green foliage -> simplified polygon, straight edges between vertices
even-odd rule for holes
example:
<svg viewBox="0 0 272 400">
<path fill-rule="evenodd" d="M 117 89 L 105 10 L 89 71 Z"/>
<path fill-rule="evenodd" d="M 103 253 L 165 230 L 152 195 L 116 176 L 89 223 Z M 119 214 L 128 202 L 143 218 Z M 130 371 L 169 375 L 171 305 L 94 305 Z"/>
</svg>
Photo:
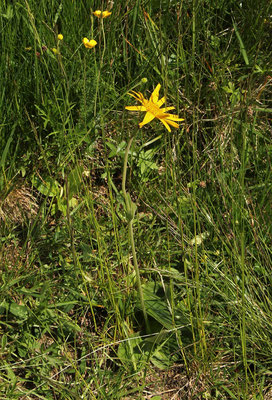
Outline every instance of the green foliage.
<svg viewBox="0 0 272 400">
<path fill-rule="evenodd" d="M 11 399 L 169 399 L 269 399 L 271 395 L 272 311 L 271 270 L 272 257 L 271 166 L 271 54 L 272 4 L 266 0 L 223 0 L 190 0 L 114 1 L 111 16 L 102 20 L 93 16 L 92 11 L 109 7 L 111 2 L 3 0 L 0 5 L 1 54 L 0 59 L 0 169 L 0 398 Z M 138 130 L 139 116 L 124 109 L 133 100 L 126 94 L 131 90 L 141 91 L 147 98 L 159 82 L 167 102 L 185 122 L 169 134 L 157 120 Z M 144 301 L 150 327 L 146 331 L 128 237 L 122 186 L 122 169 L 126 146 L 133 134 L 134 142 L 128 156 L 127 186 L 134 218 L 133 227 Z M 97 46 L 89 50 L 82 45 L 83 37 L 97 40 Z M 64 37 L 61 42 L 57 37 L 60 32 Z"/>
</svg>

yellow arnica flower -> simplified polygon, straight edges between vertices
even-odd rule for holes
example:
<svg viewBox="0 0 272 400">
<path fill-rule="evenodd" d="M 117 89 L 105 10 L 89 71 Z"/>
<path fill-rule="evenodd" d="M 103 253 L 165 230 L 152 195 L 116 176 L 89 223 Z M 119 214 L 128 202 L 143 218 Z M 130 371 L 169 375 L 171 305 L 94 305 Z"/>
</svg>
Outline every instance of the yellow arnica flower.
<svg viewBox="0 0 272 400">
<path fill-rule="evenodd" d="M 96 46 L 97 44 L 98 43 L 94 40 L 89 40 L 88 38 L 84 37 L 83 39 L 83 43 L 86 48 L 90 49 Z"/>
<path fill-rule="evenodd" d="M 63 35 L 62 34 L 58 34 L 58 40 L 63 40 Z"/>
<path fill-rule="evenodd" d="M 110 16 L 111 14 L 111 12 L 107 11 L 102 12 L 101 10 L 95 10 L 97 11 L 93 12 L 94 15 L 99 18 L 106 18 Z"/>
<path fill-rule="evenodd" d="M 176 128 L 180 127 L 175 121 L 182 121 L 185 119 L 180 118 L 176 115 L 167 113 L 167 111 L 171 110 L 175 108 L 171 106 L 169 107 L 160 108 L 165 102 L 167 98 L 163 97 L 159 100 L 159 91 L 162 85 L 158 84 L 155 89 L 151 95 L 149 100 L 145 99 L 142 93 L 133 91 L 129 94 L 141 103 L 143 105 L 137 106 L 130 106 L 124 107 L 128 110 L 133 111 L 146 111 L 146 114 L 143 121 L 139 125 L 140 129 L 145 125 L 150 122 L 155 118 L 159 119 L 163 124 L 169 132 L 171 132 L 170 125 Z"/>
</svg>

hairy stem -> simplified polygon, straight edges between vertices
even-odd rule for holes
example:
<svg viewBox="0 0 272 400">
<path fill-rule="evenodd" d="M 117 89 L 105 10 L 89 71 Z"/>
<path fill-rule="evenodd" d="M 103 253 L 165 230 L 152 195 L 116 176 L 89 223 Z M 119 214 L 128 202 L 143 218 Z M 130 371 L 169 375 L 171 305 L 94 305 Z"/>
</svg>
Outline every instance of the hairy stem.
<svg viewBox="0 0 272 400">
<path fill-rule="evenodd" d="M 141 283 L 140 274 L 138 265 L 136 252 L 134 239 L 133 226 L 134 215 L 133 206 L 136 208 L 133 204 L 128 193 L 126 191 L 126 182 L 127 170 L 128 156 L 134 137 L 133 135 L 129 140 L 125 153 L 123 169 L 122 184 L 122 190 L 125 201 L 128 223 L 128 227 L 129 239 L 132 251 L 133 261 L 134 268 L 136 273 L 136 279 L 140 300 L 141 306 L 144 316 L 146 327 L 149 332 L 149 324 L 146 310 L 144 300 L 142 288 Z"/>
</svg>

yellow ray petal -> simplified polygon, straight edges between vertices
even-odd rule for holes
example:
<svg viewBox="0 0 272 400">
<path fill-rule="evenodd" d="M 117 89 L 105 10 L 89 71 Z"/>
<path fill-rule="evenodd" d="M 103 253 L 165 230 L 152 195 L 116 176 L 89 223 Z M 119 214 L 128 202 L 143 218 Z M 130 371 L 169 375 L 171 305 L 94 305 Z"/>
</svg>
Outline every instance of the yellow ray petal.
<svg viewBox="0 0 272 400">
<path fill-rule="evenodd" d="M 164 113 L 165 112 L 176 108 L 172 106 L 169 107 L 161 108 L 160 110 Z M 158 106 L 158 103 L 157 104 Z"/>
<path fill-rule="evenodd" d="M 162 119 L 161 121 L 164 123 L 165 122 L 170 125 L 174 127 L 179 128 L 179 125 L 175 122 L 172 121 L 168 119 Z"/>
<path fill-rule="evenodd" d="M 156 103 L 158 107 L 162 107 L 160 106 L 163 105 L 165 103 L 166 99 L 167 98 L 163 97 L 161 99 L 156 102 L 158 103 Z"/>
<path fill-rule="evenodd" d="M 125 109 L 132 111 L 146 111 L 146 108 L 143 106 L 126 106 Z"/>
<path fill-rule="evenodd" d="M 161 119 L 159 120 L 163 119 L 164 119 L 164 120 L 168 118 L 169 114 L 161 112 L 162 113 L 158 113 L 156 114 L 156 118 Z"/>
<path fill-rule="evenodd" d="M 146 124 L 152 121 L 155 117 L 155 115 L 151 114 L 153 113 L 147 112 L 145 116 L 143 121 L 139 124 L 140 128 Z"/>
<path fill-rule="evenodd" d="M 139 94 L 140 95 L 142 94 L 139 92 L 137 92 L 133 90 L 131 90 L 131 93 L 134 93 L 135 96 L 136 94 L 139 98 Z M 130 94 L 130 93 L 129 92 L 129 94 Z"/>
<path fill-rule="evenodd" d="M 184 121 L 184 119 L 182 118 L 180 118 L 176 117 L 178 118 L 174 117 L 175 118 L 171 117 L 167 117 L 167 119 L 174 121 Z"/>
<path fill-rule="evenodd" d="M 164 118 L 165 118 L 175 121 L 184 121 L 184 119 L 183 118 L 179 118 L 179 116 L 177 115 L 166 113 L 164 114 Z"/>
<path fill-rule="evenodd" d="M 158 101 L 159 95 L 159 91 L 161 87 L 161 86 L 162 85 L 158 84 L 152 93 L 150 97 L 150 101 L 155 102 L 153 103 L 157 103 Z"/>
<path fill-rule="evenodd" d="M 127 94 L 135 98 L 139 98 L 139 96 L 137 92 L 131 91 L 133 92 L 130 92 Z"/>
<path fill-rule="evenodd" d="M 135 95 L 131 93 L 127 93 L 138 101 L 141 102 L 143 101 L 138 97 Z"/>
<path fill-rule="evenodd" d="M 163 119 L 161 119 L 161 121 L 168 131 L 171 132 L 171 130 L 167 122 Z"/>
<path fill-rule="evenodd" d="M 133 98 L 138 99 L 134 94 L 130 93 L 127 94 L 133 97 Z"/>
</svg>

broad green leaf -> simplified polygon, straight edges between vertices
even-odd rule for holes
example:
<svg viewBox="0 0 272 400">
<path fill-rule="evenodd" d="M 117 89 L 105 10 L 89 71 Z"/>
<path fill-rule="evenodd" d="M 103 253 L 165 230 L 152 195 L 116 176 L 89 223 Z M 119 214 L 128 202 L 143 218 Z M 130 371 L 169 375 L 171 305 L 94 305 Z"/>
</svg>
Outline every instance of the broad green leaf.
<svg viewBox="0 0 272 400">
<path fill-rule="evenodd" d="M 148 353 L 145 353 L 142 348 L 143 346 L 143 339 L 140 337 L 138 332 L 132 335 L 125 341 L 121 343 L 118 348 L 118 357 L 124 365 L 133 366 L 134 370 L 138 370 L 145 365 L 145 363 L 148 357 Z"/>
<path fill-rule="evenodd" d="M 39 192 L 45 196 L 51 197 L 55 197 L 60 195 L 60 186 L 57 181 L 50 178 L 46 178 L 48 179 L 46 180 L 41 181 L 38 177 L 34 177 L 32 180 L 32 182 L 34 186 Z"/>
<path fill-rule="evenodd" d="M 28 311 L 27 307 L 26 307 L 22 305 L 18 305 L 18 304 L 13 302 L 13 303 L 10 304 L 9 309 L 10 313 L 19 318 L 20 319 L 26 319 L 28 316 Z"/>
<path fill-rule="evenodd" d="M 142 286 L 144 298 L 146 309 L 147 314 L 153 318 L 162 325 L 165 329 L 173 329 L 172 317 L 165 299 L 162 299 L 154 293 L 155 283 L 151 282 Z"/>
<path fill-rule="evenodd" d="M 80 190 L 82 183 L 82 181 L 83 167 L 81 166 L 77 167 L 76 167 L 69 173 L 68 177 L 69 189 L 69 199 L 71 200 L 74 194 L 77 194 Z"/>
</svg>

